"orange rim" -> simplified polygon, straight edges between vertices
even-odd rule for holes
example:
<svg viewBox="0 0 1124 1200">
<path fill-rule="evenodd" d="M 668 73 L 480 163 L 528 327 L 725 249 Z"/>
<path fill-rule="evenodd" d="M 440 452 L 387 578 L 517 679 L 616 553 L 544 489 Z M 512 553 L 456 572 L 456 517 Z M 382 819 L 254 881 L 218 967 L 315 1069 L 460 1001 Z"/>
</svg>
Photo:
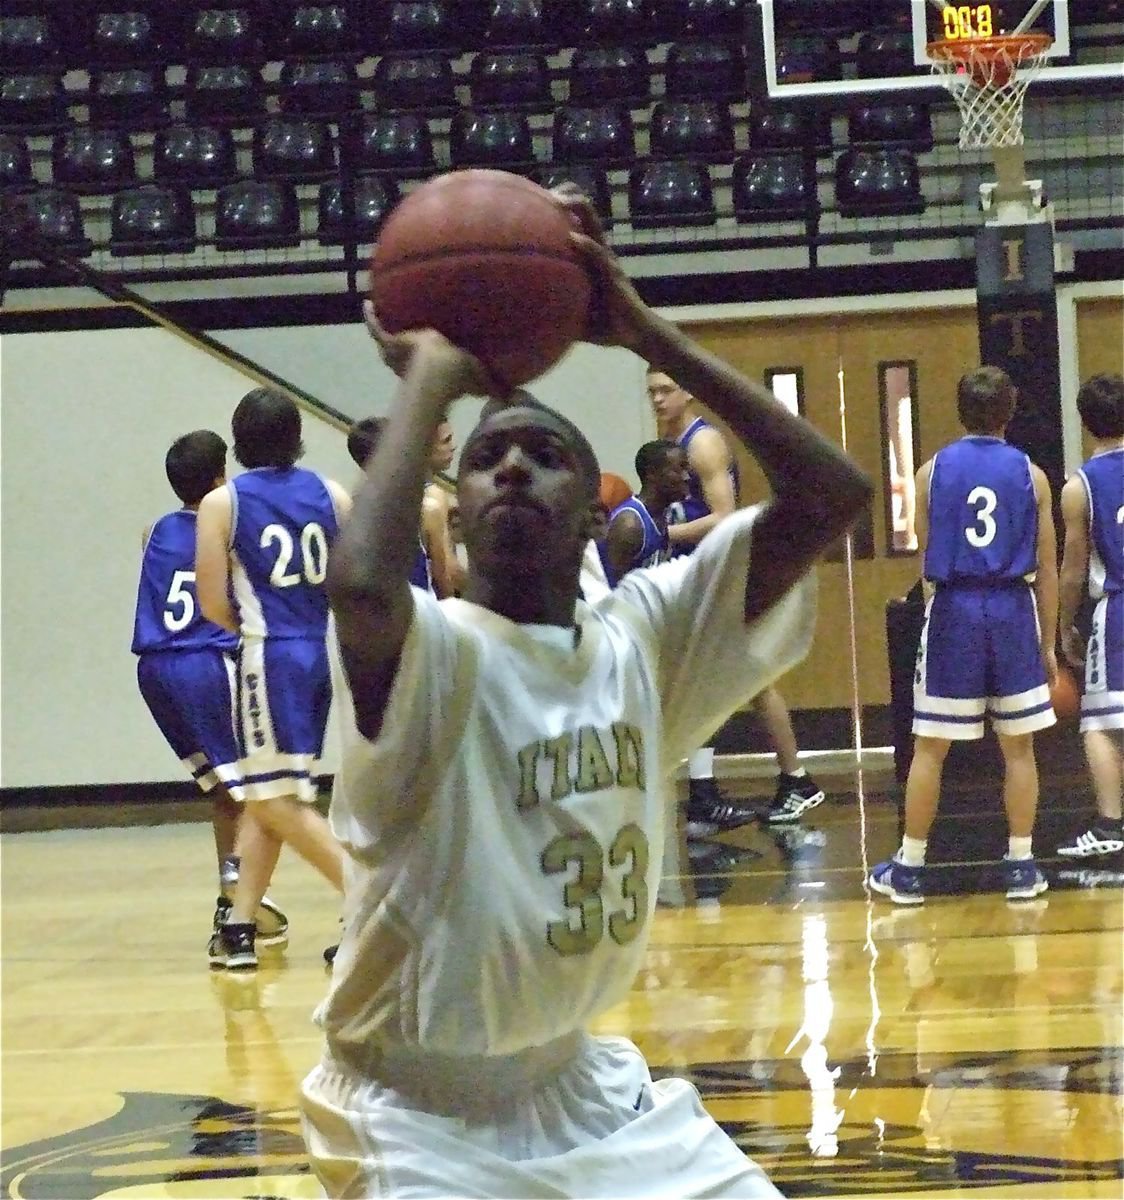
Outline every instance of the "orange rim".
<svg viewBox="0 0 1124 1200">
<path fill-rule="evenodd" d="M 974 60 L 992 61 L 999 59 L 1004 50 L 1017 65 L 1049 49 L 1054 39 L 1046 34 L 1027 33 L 1015 35 L 1003 35 L 986 38 L 955 40 L 939 40 L 927 44 L 927 51 L 931 59 L 950 63 L 957 62 L 969 68 Z"/>
</svg>

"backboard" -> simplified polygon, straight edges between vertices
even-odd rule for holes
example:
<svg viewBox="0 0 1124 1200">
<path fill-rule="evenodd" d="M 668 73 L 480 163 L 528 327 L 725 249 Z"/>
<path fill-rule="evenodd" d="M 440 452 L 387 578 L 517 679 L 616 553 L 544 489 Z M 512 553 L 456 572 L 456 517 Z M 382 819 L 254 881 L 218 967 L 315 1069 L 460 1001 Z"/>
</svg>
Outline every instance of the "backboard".
<svg viewBox="0 0 1124 1200">
<path fill-rule="evenodd" d="M 773 100 L 825 103 L 853 98 L 892 99 L 894 92 L 939 92 L 940 81 L 931 76 L 926 44 L 934 40 L 984 37 L 1017 31 L 1043 33 L 1054 39 L 1035 89 L 1056 84 L 1070 88 L 1087 81 L 1124 81 L 1124 5 L 1116 0 L 978 0 L 965 4 L 945 3 L 941 0 L 883 0 L 861 5 L 846 0 L 755 0 L 750 12 L 750 45 L 759 39 L 765 73 L 760 73 L 760 63 L 750 63 L 750 93 Z M 801 55 L 801 48 L 825 36 L 842 51 L 823 78 Z M 880 34 L 886 37 L 887 54 L 871 51 L 870 39 Z"/>
</svg>

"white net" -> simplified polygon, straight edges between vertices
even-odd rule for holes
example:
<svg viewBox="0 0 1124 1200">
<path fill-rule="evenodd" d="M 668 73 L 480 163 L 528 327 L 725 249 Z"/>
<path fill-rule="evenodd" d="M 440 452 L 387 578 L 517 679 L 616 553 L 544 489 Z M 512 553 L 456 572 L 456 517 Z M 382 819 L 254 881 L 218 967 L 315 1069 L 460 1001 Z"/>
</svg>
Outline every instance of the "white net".
<svg viewBox="0 0 1124 1200">
<path fill-rule="evenodd" d="M 945 85 L 958 105 L 962 121 L 959 144 L 963 150 L 1021 145 L 1023 141 L 1023 111 L 1026 90 L 1039 73 L 1051 44 L 1050 38 L 1026 35 L 972 41 L 932 43 L 929 48 L 933 72 L 942 76 Z"/>
</svg>

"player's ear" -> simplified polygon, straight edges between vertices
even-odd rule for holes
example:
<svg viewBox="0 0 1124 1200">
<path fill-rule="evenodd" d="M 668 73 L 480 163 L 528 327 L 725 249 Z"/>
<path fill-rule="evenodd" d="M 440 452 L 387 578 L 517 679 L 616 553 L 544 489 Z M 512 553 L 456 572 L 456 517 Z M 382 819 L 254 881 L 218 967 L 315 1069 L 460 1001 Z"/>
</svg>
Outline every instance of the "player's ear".
<svg viewBox="0 0 1124 1200">
<path fill-rule="evenodd" d="M 594 500 L 590 505 L 587 512 L 586 529 L 586 536 L 588 540 L 600 541 L 606 536 L 608 522 L 606 511 L 598 501 Z"/>
</svg>

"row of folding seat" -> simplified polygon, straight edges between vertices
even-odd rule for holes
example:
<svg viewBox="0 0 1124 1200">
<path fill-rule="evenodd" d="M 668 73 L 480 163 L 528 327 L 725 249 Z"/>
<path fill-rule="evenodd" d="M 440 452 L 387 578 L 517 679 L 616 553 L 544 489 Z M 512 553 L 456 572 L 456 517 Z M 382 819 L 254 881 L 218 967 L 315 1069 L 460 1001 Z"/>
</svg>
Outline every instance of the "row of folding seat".
<svg viewBox="0 0 1124 1200">
<path fill-rule="evenodd" d="M 222 251 L 297 246 L 302 241 L 301 208 L 295 184 L 246 178 L 219 188 L 214 195 L 215 248 Z M 116 255 L 191 252 L 198 244 L 195 201 L 189 189 L 168 185 L 150 184 L 114 193 L 110 211 L 110 251 Z M 712 175 L 704 164 L 672 161 L 639 163 L 629 171 L 627 190 L 630 223 L 635 230 L 712 226 L 718 219 Z M 805 158 L 795 155 L 744 155 L 735 162 L 731 178 L 733 216 L 740 222 L 772 222 L 808 219 L 819 211 L 816 176 Z M 851 149 L 838 156 L 835 172 L 836 204 L 842 216 L 854 217 L 921 212 L 924 205 L 916 159 L 906 151 Z M 318 192 L 316 237 L 321 245 L 370 244 L 401 193 L 400 183 L 380 174 L 323 182 Z M 71 253 L 88 254 L 93 246 L 86 236 L 79 196 L 59 188 L 41 188 L 21 195 L 38 234 Z M 606 223 L 613 223 L 610 187 L 605 173 L 588 167 L 576 170 L 556 166 L 537 170 L 534 178 L 548 187 L 572 179 L 592 197 Z"/>
<path fill-rule="evenodd" d="M 426 177 L 442 169 L 429 121 L 415 114 L 368 114 L 336 136 L 330 124 L 305 118 L 275 117 L 254 126 L 248 138 L 254 177 L 262 179 L 318 180 L 334 172 L 338 163 L 355 172 L 386 172 L 408 177 Z M 137 180 L 137 152 L 132 138 L 121 130 L 78 125 L 54 136 L 51 151 L 52 181 L 93 192 L 114 189 Z M 213 187 L 233 180 L 241 173 L 232 130 L 204 124 L 176 124 L 157 131 L 152 142 L 152 175 L 156 181 Z M 659 102 L 652 108 L 645 158 L 730 163 L 736 155 L 734 128 L 727 110 L 701 102 Z M 629 110 L 562 107 L 555 116 L 551 134 L 551 162 L 625 168 L 641 158 Z M 537 161 L 534 133 L 524 113 L 501 110 L 457 111 L 448 133 L 448 160 L 451 167 L 489 166 L 510 169 L 531 166 Z M 817 154 L 833 153 L 831 120 L 817 119 L 805 110 L 760 107 L 749 122 L 748 145 L 753 152 L 811 150 Z M 865 106 L 849 115 L 849 140 L 852 145 L 896 145 L 919 151 L 932 148 L 930 112 L 921 105 Z M 35 182 L 32 154 L 26 138 L 0 132 L 0 186 L 24 186 Z"/>
<path fill-rule="evenodd" d="M 492 0 L 491 4 L 470 0 L 342 0 L 317 5 L 303 0 L 243 0 L 171 5 L 153 0 L 120 0 L 79 5 L 13 0 L 12 11 L 0 21 L 0 56 L 9 61 L 37 65 L 61 60 L 153 64 L 163 61 L 250 62 L 293 54 L 458 52 L 483 46 L 560 48 L 571 44 L 601 44 L 610 40 L 651 44 L 684 35 L 740 39 L 743 35 L 747 0 Z"/>
</svg>

